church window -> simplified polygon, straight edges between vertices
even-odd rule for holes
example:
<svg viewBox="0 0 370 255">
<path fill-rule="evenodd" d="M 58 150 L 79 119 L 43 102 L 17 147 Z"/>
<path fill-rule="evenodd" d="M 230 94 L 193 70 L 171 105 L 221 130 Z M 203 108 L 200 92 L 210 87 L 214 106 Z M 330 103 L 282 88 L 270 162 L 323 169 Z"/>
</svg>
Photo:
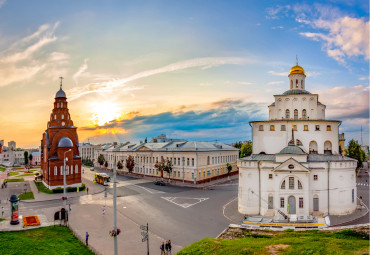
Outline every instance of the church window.
<svg viewBox="0 0 370 255">
<path fill-rule="evenodd" d="M 57 166 L 54 166 L 54 176 L 58 176 L 57 175 L 58 170 L 57 172 Z"/>
<path fill-rule="evenodd" d="M 304 131 L 309 131 L 308 126 L 309 125 L 304 125 Z"/>
<path fill-rule="evenodd" d="M 66 175 L 69 175 L 69 166 L 67 164 L 66 169 Z"/>
<path fill-rule="evenodd" d="M 298 111 L 296 108 L 294 111 L 294 119 L 297 120 L 298 118 Z"/>
<path fill-rule="evenodd" d="M 352 189 L 352 202 L 353 204 L 355 199 L 354 198 L 354 189 Z"/>
<path fill-rule="evenodd" d="M 63 115 L 62 113 L 61 118 L 64 119 L 64 114 Z"/>
<path fill-rule="evenodd" d="M 292 125 L 292 129 L 295 131 L 297 131 L 297 125 Z"/>
<path fill-rule="evenodd" d="M 285 180 L 284 180 L 281 185 L 281 189 L 285 189 Z"/>
<path fill-rule="evenodd" d="M 269 179 L 272 179 L 273 177 L 273 175 L 271 174 L 269 174 Z"/>
<path fill-rule="evenodd" d="M 73 165 L 71 165 L 71 176 L 73 173 Z"/>
<path fill-rule="evenodd" d="M 75 172 L 77 175 L 78 171 L 78 165 L 76 163 L 75 168 Z"/>
<path fill-rule="evenodd" d="M 298 88 L 298 79 L 296 79 L 296 88 Z"/>
<path fill-rule="evenodd" d="M 302 189 L 302 185 L 300 181 L 298 179 L 298 189 Z"/>
<path fill-rule="evenodd" d="M 300 197 L 299 200 L 299 208 L 303 208 L 303 197 Z"/>
<path fill-rule="evenodd" d="M 327 131 L 331 131 L 331 125 L 327 125 Z"/>
<path fill-rule="evenodd" d="M 270 131 L 275 131 L 275 129 L 274 125 L 270 125 Z"/>
<path fill-rule="evenodd" d="M 281 125 L 281 131 L 286 131 L 286 125 Z"/>
<path fill-rule="evenodd" d="M 259 125 L 259 131 L 263 131 L 264 129 L 263 130 L 263 125 Z"/>
<path fill-rule="evenodd" d="M 290 117 L 290 112 L 288 108 L 286 111 L 286 119 L 289 119 Z"/>
<path fill-rule="evenodd" d="M 54 121 L 56 118 L 56 114 L 54 114 Z"/>
<path fill-rule="evenodd" d="M 60 169 L 60 175 L 63 175 L 63 166 L 61 166 Z"/>
<path fill-rule="evenodd" d="M 194 158 L 192 158 L 192 166 L 194 166 Z"/>
<path fill-rule="evenodd" d="M 307 118 L 307 113 L 306 109 L 303 109 L 302 112 L 302 118 L 305 119 Z"/>
<path fill-rule="evenodd" d="M 281 198 L 280 199 L 280 207 L 283 208 L 285 207 L 285 202 L 283 197 Z"/>
<path fill-rule="evenodd" d="M 189 166 L 190 162 L 189 164 L 190 160 L 189 157 L 188 159 L 187 157 L 187 166 Z"/>
<path fill-rule="evenodd" d="M 301 87 L 303 90 L 303 80 L 301 80 Z"/>
<path fill-rule="evenodd" d="M 59 103 L 57 103 L 57 108 L 59 108 Z"/>
<path fill-rule="evenodd" d="M 61 108 L 63 108 L 63 102 L 61 102 Z"/>
<path fill-rule="evenodd" d="M 314 175 L 313 178 L 314 180 L 318 180 L 318 175 Z"/>
<path fill-rule="evenodd" d="M 289 189 L 294 189 L 294 177 L 289 177 Z"/>
<path fill-rule="evenodd" d="M 320 131 L 320 125 L 315 125 L 315 131 Z"/>
</svg>

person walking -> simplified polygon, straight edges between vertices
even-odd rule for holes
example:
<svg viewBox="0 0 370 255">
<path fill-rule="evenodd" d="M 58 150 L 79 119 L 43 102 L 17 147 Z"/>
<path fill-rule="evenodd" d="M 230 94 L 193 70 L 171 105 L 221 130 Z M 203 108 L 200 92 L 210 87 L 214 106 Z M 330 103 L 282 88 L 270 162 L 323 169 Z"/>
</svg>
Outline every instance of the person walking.
<svg viewBox="0 0 370 255">
<path fill-rule="evenodd" d="M 86 232 L 86 246 L 88 246 L 88 242 L 89 236 L 88 232 Z"/>
<path fill-rule="evenodd" d="M 172 255 L 172 249 L 171 240 L 168 240 L 168 253 L 171 255 Z"/>
<path fill-rule="evenodd" d="M 89 188 L 87 186 L 86 190 L 88 195 Z"/>
<path fill-rule="evenodd" d="M 166 241 L 165 246 L 165 254 L 168 255 L 168 241 Z"/>
<path fill-rule="evenodd" d="M 71 213 L 71 204 L 69 204 L 69 213 Z"/>
<path fill-rule="evenodd" d="M 2 218 L 4 215 L 4 207 L 2 207 Z"/>
<path fill-rule="evenodd" d="M 161 255 L 165 255 L 165 245 L 163 241 L 162 244 L 160 246 Z"/>
<path fill-rule="evenodd" d="M 105 215 L 105 211 L 106 209 L 104 205 L 102 208 L 102 214 Z"/>
</svg>

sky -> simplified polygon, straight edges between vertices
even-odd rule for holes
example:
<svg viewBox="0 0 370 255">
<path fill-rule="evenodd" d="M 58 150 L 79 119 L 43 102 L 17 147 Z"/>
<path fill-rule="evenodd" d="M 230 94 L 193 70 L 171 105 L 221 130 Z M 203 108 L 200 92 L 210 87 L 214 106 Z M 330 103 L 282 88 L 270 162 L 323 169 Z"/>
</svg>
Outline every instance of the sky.
<svg viewBox="0 0 370 255">
<path fill-rule="evenodd" d="M 169 137 L 200 141 L 217 141 L 229 144 L 236 141 L 251 140 L 250 121 L 268 119 L 268 105 L 275 101 L 273 95 L 280 94 L 289 89 L 289 69 L 295 65 L 297 55 L 299 63 L 306 71 L 306 90 L 319 94 L 320 101 L 327 106 L 326 119 L 343 120 L 339 131 L 345 133 L 346 143 L 351 139 L 361 140 L 361 126 L 363 144 L 369 144 L 369 2 L 353 0 L 303 1 L 224 1 L 211 0 L 145 1 L 106 1 L 80 0 L 52 1 L 0 0 L 0 139 L 17 141 L 17 147 L 30 148 L 38 147 L 52 110 L 55 94 L 59 88 L 59 77 L 64 76 L 63 88 L 67 95 L 71 117 L 78 129 L 80 142 L 100 143 L 109 142 L 137 142 L 164 133 Z"/>
</svg>

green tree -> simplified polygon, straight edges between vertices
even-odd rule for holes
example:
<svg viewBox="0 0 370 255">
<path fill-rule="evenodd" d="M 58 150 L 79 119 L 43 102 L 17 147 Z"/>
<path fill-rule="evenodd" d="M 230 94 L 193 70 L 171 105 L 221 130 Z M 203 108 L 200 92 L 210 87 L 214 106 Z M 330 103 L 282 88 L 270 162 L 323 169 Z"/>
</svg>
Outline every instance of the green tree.
<svg viewBox="0 0 370 255">
<path fill-rule="evenodd" d="M 123 165 L 121 161 L 118 161 L 117 166 L 118 169 L 123 169 Z"/>
<path fill-rule="evenodd" d="M 348 147 L 345 151 L 345 155 L 352 158 L 357 160 L 357 169 L 361 168 L 362 166 L 363 161 L 366 159 L 366 153 L 361 149 L 361 145 L 359 144 L 357 140 L 351 139 L 353 140 L 350 140 Z"/>
<path fill-rule="evenodd" d="M 242 145 L 243 145 L 242 142 L 235 142 L 233 145 L 233 147 L 240 149 L 241 149 Z"/>
<path fill-rule="evenodd" d="M 161 173 L 161 177 L 163 180 L 163 172 L 165 164 L 165 161 L 163 157 L 161 157 L 161 161 L 159 163 L 157 160 L 154 166 L 158 172 L 159 171 Z"/>
<path fill-rule="evenodd" d="M 163 166 L 163 171 L 167 172 L 169 174 L 169 178 L 170 180 L 170 176 L 171 174 L 173 169 L 172 164 L 172 162 L 171 161 L 167 159 L 165 162 L 165 164 Z"/>
<path fill-rule="evenodd" d="M 133 170 L 135 165 L 134 157 L 130 155 L 129 155 L 127 159 L 126 160 L 126 167 L 128 170 L 130 174 Z"/>
<path fill-rule="evenodd" d="M 107 169 L 108 165 L 108 162 L 106 160 L 104 165 Z"/>
<path fill-rule="evenodd" d="M 145 139 L 145 143 L 147 143 L 147 136 Z"/>
<path fill-rule="evenodd" d="M 28 157 L 28 151 L 24 151 L 24 157 L 25 165 L 28 165 L 29 160 Z"/>
<path fill-rule="evenodd" d="M 253 142 L 249 141 L 245 143 L 241 146 L 240 153 L 240 158 L 246 157 L 251 155 L 252 153 L 252 143 Z"/>
<path fill-rule="evenodd" d="M 31 164 L 33 157 L 32 153 L 30 153 L 28 159 L 29 157 L 30 164 Z"/>
<path fill-rule="evenodd" d="M 228 163 L 227 163 L 226 167 L 228 172 L 228 179 L 231 177 L 229 177 L 231 170 L 232 172 L 232 165 Z"/>
<path fill-rule="evenodd" d="M 105 161 L 105 160 L 104 156 L 101 154 L 98 156 L 98 162 L 100 166 L 104 166 L 103 165 Z"/>
</svg>

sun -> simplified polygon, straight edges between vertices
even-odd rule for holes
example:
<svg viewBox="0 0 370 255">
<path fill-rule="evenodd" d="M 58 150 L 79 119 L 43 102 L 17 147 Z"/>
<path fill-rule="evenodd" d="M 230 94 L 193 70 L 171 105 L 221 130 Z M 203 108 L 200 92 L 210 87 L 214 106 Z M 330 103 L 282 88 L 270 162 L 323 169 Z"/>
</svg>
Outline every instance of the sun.
<svg viewBox="0 0 370 255">
<path fill-rule="evenodd" d="M 92 120 L 94 125 L 98 125 L 100 126 L 110 122 L 111 121 L 117 119 L 120 115 L 120 109 L 118 105 L 113 102 L 105 101 L 104 102 L 96 103 L 92 108 Z"/>
</svg>

